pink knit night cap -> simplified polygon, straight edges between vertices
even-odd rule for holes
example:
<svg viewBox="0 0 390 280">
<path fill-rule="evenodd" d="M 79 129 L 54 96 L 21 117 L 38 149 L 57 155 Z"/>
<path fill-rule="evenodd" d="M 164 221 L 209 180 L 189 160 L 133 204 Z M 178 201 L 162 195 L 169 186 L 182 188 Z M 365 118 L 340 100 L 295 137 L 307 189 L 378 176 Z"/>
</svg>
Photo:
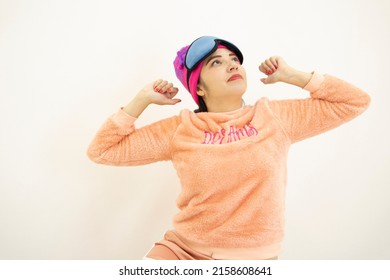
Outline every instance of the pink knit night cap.
<svg viewBox="0 0 390 280">
<path fill-rule="evenodd" d="M 204 61 L 200 62 L 200 64 L 192 71 L 189 79 L 189 83 L 187 85 L 187 77 L 188 71 L 186 67 L 184 65 L 185 61 L 185 57 L 189 47 L 189 45 L 180 49 L 177 53 L 177 55 L 173 63 L 174 65 L 176 75 L 183 85 L 190 93 L 196 104 L 199 105 L 199 99 L 197 93 L 197 87 L 202 67 L 203 67 Z M 220 44 L 219 43 L 218 48 L 226 48 L 226 47 Z"/>
<path fill-rule="evenodd" d="M 187 83 L 187 69 L 184 65 L 185 61 L 185 58 L 189 45 L 180 49 L 177 53 L 177 55 L 173 63 L 174 65 L 176 75 L 183 85 L 190 93 L 196 104 L 200 104 L 199 103 L 198 97 L 196 89 L 200 74 L 200 71 L 202 67 L 203 63 L 203 62 L 198 65 L 194 71 L 192 71 L 189 81 L 189 86 Z"/>
</svg>

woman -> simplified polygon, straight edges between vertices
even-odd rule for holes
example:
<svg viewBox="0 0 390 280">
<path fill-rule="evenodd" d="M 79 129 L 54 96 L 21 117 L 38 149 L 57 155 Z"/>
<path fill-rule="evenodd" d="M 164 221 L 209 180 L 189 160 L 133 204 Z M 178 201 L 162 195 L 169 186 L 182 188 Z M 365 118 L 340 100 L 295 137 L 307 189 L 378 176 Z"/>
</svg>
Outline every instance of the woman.
<svg viewBox="0 0 390 280">
<path fill-rule="evenodd" d="M 137 118 L 149 104 L 177 104 L 181 100 L 174 98 L 179 91 L 173 84 L 163 80 L 156 81 L 145 86 L 128 105 L 109 118 L 103 125 L 88 148 L 88 157 L 97 163 L 113 165 L 141 165 L 163 160 L 172 160 L 180 180 L 182 188 L 176 203 L 180 211 L 173 219 L 174 229 L 167 231 L 163 239 L 155 244 L 145 257 L 153 259 L 276 259 L 280 253 L 284 232 L 284 220 L 287 153 L 291 144 L 334 128 L 362 113 L 369 106 L 370 98 L 366 93 L 344 81 L 331 76 L 299 71 L 291 67 L 280 57 L 272 57 L 262 62 L 258 69 L 268 77 L 261 79 L 264 84 L 283 82 L 303 88 L 311 93 L 311 98 L 276 101 L 261 98 L 252 106 L 246 106 L 242 101 L 247 85 L 245 70 L 242 65 L 243 55 L 233 43 L 215 37 L 204 36 L 178 51 L 174 64 L 177 76 L 199 107 L 195 112 L 184 110 L 177 116 L 162 120 L 139 129 L 134 126 Z"/>
</svg>

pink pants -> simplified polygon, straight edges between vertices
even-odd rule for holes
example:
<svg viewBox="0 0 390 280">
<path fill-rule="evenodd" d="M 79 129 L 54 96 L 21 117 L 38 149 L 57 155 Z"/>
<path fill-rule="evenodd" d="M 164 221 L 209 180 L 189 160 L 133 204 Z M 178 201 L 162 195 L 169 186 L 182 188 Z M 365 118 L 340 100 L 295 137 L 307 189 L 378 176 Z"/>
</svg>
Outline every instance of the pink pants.
<svg viewBox="0 0 390 280">
<path fill-rule="evenodd" d="M 193 250 L 185 244 L 172 232 L 168 231 L 165 235 L 163 240 L 156 242 L 153 248 L 149 251 L 145 257 L 148 258 L 160 260 L 215 260 L 208 256 Z"/>
<path fill-rule="evenodd" d="M 194 250 L 186 245 L 173 231 L 169 231 L 164 234 L 164 239 L 160 241 L 155 243 L 154 247 L 149 251 L 145 257 L 146 259 L 167 260 L 216 260 L 208 255 L 199 252 Z M 277 260 L 278 257 L 268 259 L 271 260 Z"/>
</svg>

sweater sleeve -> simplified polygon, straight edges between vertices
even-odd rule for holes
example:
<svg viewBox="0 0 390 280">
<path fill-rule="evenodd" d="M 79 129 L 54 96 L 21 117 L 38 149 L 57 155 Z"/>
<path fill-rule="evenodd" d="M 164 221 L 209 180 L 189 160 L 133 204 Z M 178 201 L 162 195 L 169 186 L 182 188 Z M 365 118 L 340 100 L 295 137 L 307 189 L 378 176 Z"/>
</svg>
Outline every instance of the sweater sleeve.
<svg viewBox="0 0 390 280">
<path fill-rule="evenodd" d="M 127 114 L 121 109 L 115 114 L 108 118 L 99 130 L 89 146 L 87 152 L 88 157 L 93 161 L 100 164 L 115 165 L 120 166 L 129 165 L 141 165 L 163 160 L 171 160 L 171 141 L 178 125 L 181 119 L 177 116 L 173 117 L 136 129 L 134 123 L 137 119 Z"/>
<path fill-rule="evenodd" d="M 358 88 L 344 81 L 329 75 L 322 75 L 314 72 L 311 79 L 304 89 L 310 92 L 311 98 L 291 100 L 273 101 L 270 102 L 271 109 L 280 122 L 287 135 L 293 143 L 329 130 L 334 128 L 354 118 L 366 110 L 370 103 L 370 96 Z"/>
</svg>

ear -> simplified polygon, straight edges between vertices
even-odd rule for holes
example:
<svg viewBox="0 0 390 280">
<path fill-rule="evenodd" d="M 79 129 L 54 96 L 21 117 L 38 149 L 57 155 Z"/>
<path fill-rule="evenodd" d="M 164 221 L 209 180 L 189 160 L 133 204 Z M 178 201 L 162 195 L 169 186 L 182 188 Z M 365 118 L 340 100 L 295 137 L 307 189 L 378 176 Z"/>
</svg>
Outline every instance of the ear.
<svg viewBox="0 0 390 280">
<path fill-rule="evenodd" d="M 197 88 L 197 95 L 202 96 L 202 97 L 205 96 L 205 92 L 203 88 L 202 87 L 198 85 Z"/>
</svg>

